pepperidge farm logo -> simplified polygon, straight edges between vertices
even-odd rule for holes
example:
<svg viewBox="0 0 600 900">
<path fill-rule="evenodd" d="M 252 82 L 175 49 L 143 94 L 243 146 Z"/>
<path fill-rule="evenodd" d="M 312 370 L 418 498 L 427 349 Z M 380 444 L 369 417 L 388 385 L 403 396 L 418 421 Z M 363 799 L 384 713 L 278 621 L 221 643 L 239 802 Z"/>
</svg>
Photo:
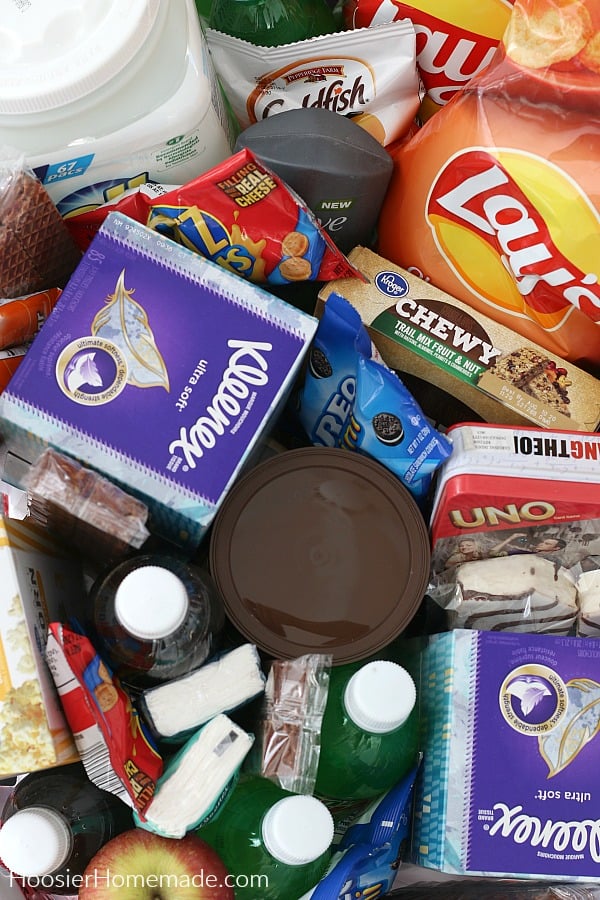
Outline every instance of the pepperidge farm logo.
<svg viewBox="0 0 600 900">
<path fill-rule="evenodd" d="M 328 57 L 324 59 L 317 58 L 301 59 L 294 63 L 264 74 L 248 97 L 246 107 L 250 123 L 254 123 L 288 107 L 290 102 L 288 96 L 293 92 L 293 105 L 308 108 L 322 108 L 344 115 L 361 112 L 365 106 L 373 101 L 376 92 L 373 69 L 359 59 Z"/>
</svg>

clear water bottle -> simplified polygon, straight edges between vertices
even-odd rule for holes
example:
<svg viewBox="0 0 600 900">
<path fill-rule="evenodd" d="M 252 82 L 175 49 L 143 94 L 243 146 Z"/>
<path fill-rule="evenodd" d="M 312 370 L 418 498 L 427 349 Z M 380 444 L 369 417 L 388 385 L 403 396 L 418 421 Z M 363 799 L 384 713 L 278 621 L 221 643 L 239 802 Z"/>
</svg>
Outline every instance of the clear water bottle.
<svg viewBox="0 0 600 900">
<path fill-rule="evenodd" d="M 325 0 L 212 0 L 209 18 L 210 27 L 230 35 L 260 46 L 276 46 L 307 39 L 314 36 L 335 32 L 336 26 L 332 11 Z"/>
<path fill-rule="evenodd" d="M 5 804 L 2 812 L 0 832 L 0 858 L 8 871 L 20 876 L 33 888 L 40 887 L 57 895 L 76 895 L 86 866 L 100 848 L 119 833 L 134 827 L 130 807 L 113 795 L 97 787 L 89 779 L 81 762 L 57 768 L 31 773 L 18 782 Z"/>
<path fill-rule="evenodd" d="M 127 559 L 97 579 L 90 592 L 92 634 L 97 650 L 124 684 L 140 689 L 158 684 L 189 672 L 200 666 L 215 651 L 224 623 L 224 613 L 221 600 L 208 572 L 200 567 L 171 556 L 147 554 Z"/>
<path fill-rule="evenodd" d="M 390 789 L 416 764 L 418 752 L 418 726 L 415 685 L 411 676 L 403 667 L 389 660 L 378 660 L 365 663 L 352 663 L 331 668 L 328 696 L 321 728 L 321 742 L 315 789 L 315 794 L 326 800 L 347 800 L 372 798 Z"/>
<path fill-rule="evenodd" d="M 280 788 L 276 783 L 258 776 L 244 774 L 213 821 L 197 830 L 197 834 L 215 849 L 232 876 L 240 875 L 235 891 L 237 900 L 255 900 L 259 895 L 262 900 L 295 900 L 312 887 L 323 876 L 330 858 L 330 849 L 333 838 L 333 820 L 325 805 L 310 795 L 293 794 Z"/>
</svg>

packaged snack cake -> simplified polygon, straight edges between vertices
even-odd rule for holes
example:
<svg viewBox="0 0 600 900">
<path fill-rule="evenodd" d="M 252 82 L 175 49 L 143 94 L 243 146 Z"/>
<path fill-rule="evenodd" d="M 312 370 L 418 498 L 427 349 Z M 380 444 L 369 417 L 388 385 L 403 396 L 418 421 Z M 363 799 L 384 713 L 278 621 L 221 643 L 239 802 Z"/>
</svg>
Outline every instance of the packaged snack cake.
<svg viewBox="0 0 600 900">
<path fill-rule="evenodd" d="M 598 43 L 598 4 L 589 0 L 557 3 L 552 0 L 519 0 L 493 64 L 469 83 L 455 100 L 424 125 L 418 134 L 394 152 L 394 171 L 379 221 L 379 247 L 381 254 L 538 344 L 581 367 L 597 369 L 600 359 L 599 307 L 600 209 L 600 56 L 595 49 Z"/>
</svg>

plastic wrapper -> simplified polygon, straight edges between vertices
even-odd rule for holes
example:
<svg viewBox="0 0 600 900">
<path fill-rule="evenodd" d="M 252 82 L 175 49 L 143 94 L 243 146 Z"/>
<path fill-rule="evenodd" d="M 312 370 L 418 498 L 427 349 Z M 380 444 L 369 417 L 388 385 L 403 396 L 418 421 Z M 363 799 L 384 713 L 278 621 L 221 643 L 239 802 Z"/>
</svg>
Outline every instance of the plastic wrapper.
<svg viewBox="0 0 600 900">
<path fill-rule="evenodd" d="M 51 288 L 51 289 L 13 299 L 0 299 L 0 349 L 22 344 L 32 340 L 35 336 L 54 307 L 61 293 L 60 288 Z"/>
<path fill-rule="evenodd" d="M 89 777 L 97 786 L 117 796 L 142 815 L 153 799 L 157 782 L 163 770 L 163 761 L 129 697 L 96 652 L 88 638 L 58 622 L 52 622 L 49 626 L 46 659 L 55 682 L 67 721 L 73 733 L 79 755 Z"/>
<path fill-rule="evenodd" d="M 483 70 L 490 62 L 509 19 L 512 0 L 483 0 L 477 4 L 456 0 L 440 4 L 438 0 L 415 0 L 411 3 L 388 0 L 345 0 L 343 7 L 344 22 L 348 28 L 359 28 L 407 18 L 413 23 L 417 37 L 417 66 L 427 93 L 421 109 L 422 118 L 426 118 L 446 103 L 473 77 Z"/>
<path fill-rule="evenodd" d="M 47 448 L 30 468 L 26 463 L 24 481 L 29 497 L 29 513 L 35 522 L 50 530 L 86 556 L 100 560 L 105 564 L 122 556 L 132 549 L 139 549 L 150 535 L 146 525 L 148 510 L 145 505 L 102 476 L 52 448 Z M 18 459 L 8 453 L 4 471 L 9 474 Z"/>
<path fill-rule="evenodd" d="M 342 447 L 361 452 L 383 464 L 399 478 L 418 502 L 425 504 L 434 472 L 452 452 L 451 442 L 428 422 L 419 406 L 398 376 L 383 364 L 356 309 L 340 295 L 333 293 L 328 298 L 312 346 L 304 385 L 299 398 L 299 418 L 311 442 L 316 445 Z"/>
<path fill-rule="evenodd" d="M 0 392 L 6 388 L 12 376 L 22 361 L 28 349 L 28 345 L 21 345 L 8 348 L 0 351 Z"/>
<path fill-rule="evenodd" d="M 327 280 L 338 277 L 362 277 L 337 247 L 301 198 L 249 150 L 245 148 L 187 184 L 166 193 L 152 197 L 141 191 L 130 193 L 118 201 L 69 219 L 69 228 L 80 233 L 79 242 L 90 240 L 109 212 L 119 212 L 218 264 L 228 271 L 253 282 L 286 285 L 304 281 Z"/>
<path fill-rule="evenodd" d="M 77 265 L 81 254 L 70 235 L 63 220 L 45 188 L 22 159 L 13 155 L 8 148 L 0 148 L 0 256 L 2 260 L 2 269 L 0 275 L 0 296 L 7 298 L 18 298 L 30 293 L 64 286 Z"/>
<path fill-rule="evenodd" d="M 578 886 L 566 884 L 551 884 L 540 882 L 519 883 L 502 880 L 488 882 L 478 879 L 471 879 L 442 884 L 416 884 L 390 892 L 389 897 L 396 897 L 400 900 L 432 900 L 432 892 L 435 891 L 435 900 L 600 900 L 600 886 Z"/>
<path fill-rule="evenodd" d="M 573 566 L 570 571 L 575 581 L 577 593 L 577 603 L 578 607 L 576 625 L 576 634 L 581 637 L 600 638 L 600 555 L 590 555 Z"/>
<path fill-rule="evenodd" d="M 260 47 L 211 29 L 207 29 L 207 39 L 219 78 L 242 129 L 266 117 L 294 108 L 317 107 L 331 110 L 341 115 L 350 116 L 385 146 L 403 137 L 411 127 L 422 96 L 416 65 L 415 31 L 410 20 L 405 20 L 377 27 L 346 31 L 275 47 Z"/>
<path fill-rule="evenodd" d="M 139 699 L 141 711 L 157 736 L 163 740 L 182 743 L 198 728 L 217 714 L 229 713 L 248 703 L 264 691 L 265 681 L 256 645 L 246 643 L 213 658 L 188 674 L 175 678 L 155 687 L 144 690 Z"/>
<path fill-rule="evenodd" d="M 181 838 L 189 831 L 208 821 L 217 811 L 235 785 L 240 768 L 254 741 L 254 736 L 246 732 L 224 714 L 219 714 L 195 732 L 168 762 L 163 773 L 157 782 L 155 794 L 151 802 L 143 812 L 134 810 L 134 820 L 138 826 L 166 837 Z"/>
<path fill-rule="evenodd" d="M 380 254 L 427 279 L 441 289 L 567 361 L 596 373 L 600 365 L 600 201 L 598 191 L 600 168 L 600 52 L 598 48 L 599 12 L 596 0 L 564 3 L 557 0 L 517 0 L 503 39 L 490 65 L 474 78 L 409 141 L 394 152 L 394 171 L 378 223 L 378 246 Z"/>
<path fill-rule="evenodd" d="M 346 900 L 350 897 L 380 897 L 388 894 L 407 850 L 410 838 L 411 808 L 413 789 L 417 772 L 416 766 L 407 776 L 382 796 L 373 801 L 361 815 L 350 825 L 332 858 L 328 871 L 314 889 L 299 900 Z"/>
<path fill-rule="evenodd" d="M 329 676 L 332 659 L 331 654 L 307 654 L 291 660 L 273 660 L 267 678 L 263 708 L 259 716 L 256 730 L 257 740 L 252 766 L 258 774 L 274 781 L 286 790 L 297 793 L 313 794 L 319 759 L 321 725 L 327 699 Z"/>
<path fill-rule="evenodd" d="M 472 560 L 455 565 L 430 583 L 427 594 L 445 609 L 448 628 L 454 628 L 539 633 L 566 635 L 571 632 L 578 612 L 575 582 L 569 570 L 536 553 L 524 553 L 511 556 Z"/>
</svg>

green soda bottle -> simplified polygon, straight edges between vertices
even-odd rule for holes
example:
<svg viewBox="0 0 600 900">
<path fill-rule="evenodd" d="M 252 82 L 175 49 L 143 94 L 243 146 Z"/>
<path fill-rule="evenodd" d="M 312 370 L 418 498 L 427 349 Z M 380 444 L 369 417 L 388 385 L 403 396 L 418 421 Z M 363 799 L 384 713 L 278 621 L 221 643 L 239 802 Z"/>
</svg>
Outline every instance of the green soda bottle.
<svg viewBox="0 0 600 900">
<path fill-rule="evenodd" d="M 333 13 L 325 0 L 213 0 L 208 21 L 211 28 L 260 46 L 277 46 L 310 38 L 314 36 L 335 32 L 336 25 Z"/>
<path fill-rule="evenodd" d="M 296 900 L 322 878 L 328 865 L 333 834 L 333 823 L 331 815 L 323 803 L 313 796 L 290 793 L 271 780 L 255 775 L 243 775 L 215 818 L 208 824 L 197 829 L 197 834 L 217 852 L 236 883 L 235 892 L 236 900 Z"/>
<path fill-rule="evenodd" d="M 325 800 L 355 800 L 372 798 L 387 791 L 407 774 L 418 760 L 418 725 L 415 684 L 409 673 L 401 666 L 389 660 L 377 660 L 336 666 L 331 669 L 328 694 L 321 730 L 321 743 L 315 789 L 315 794 Z"/>
</svg>

